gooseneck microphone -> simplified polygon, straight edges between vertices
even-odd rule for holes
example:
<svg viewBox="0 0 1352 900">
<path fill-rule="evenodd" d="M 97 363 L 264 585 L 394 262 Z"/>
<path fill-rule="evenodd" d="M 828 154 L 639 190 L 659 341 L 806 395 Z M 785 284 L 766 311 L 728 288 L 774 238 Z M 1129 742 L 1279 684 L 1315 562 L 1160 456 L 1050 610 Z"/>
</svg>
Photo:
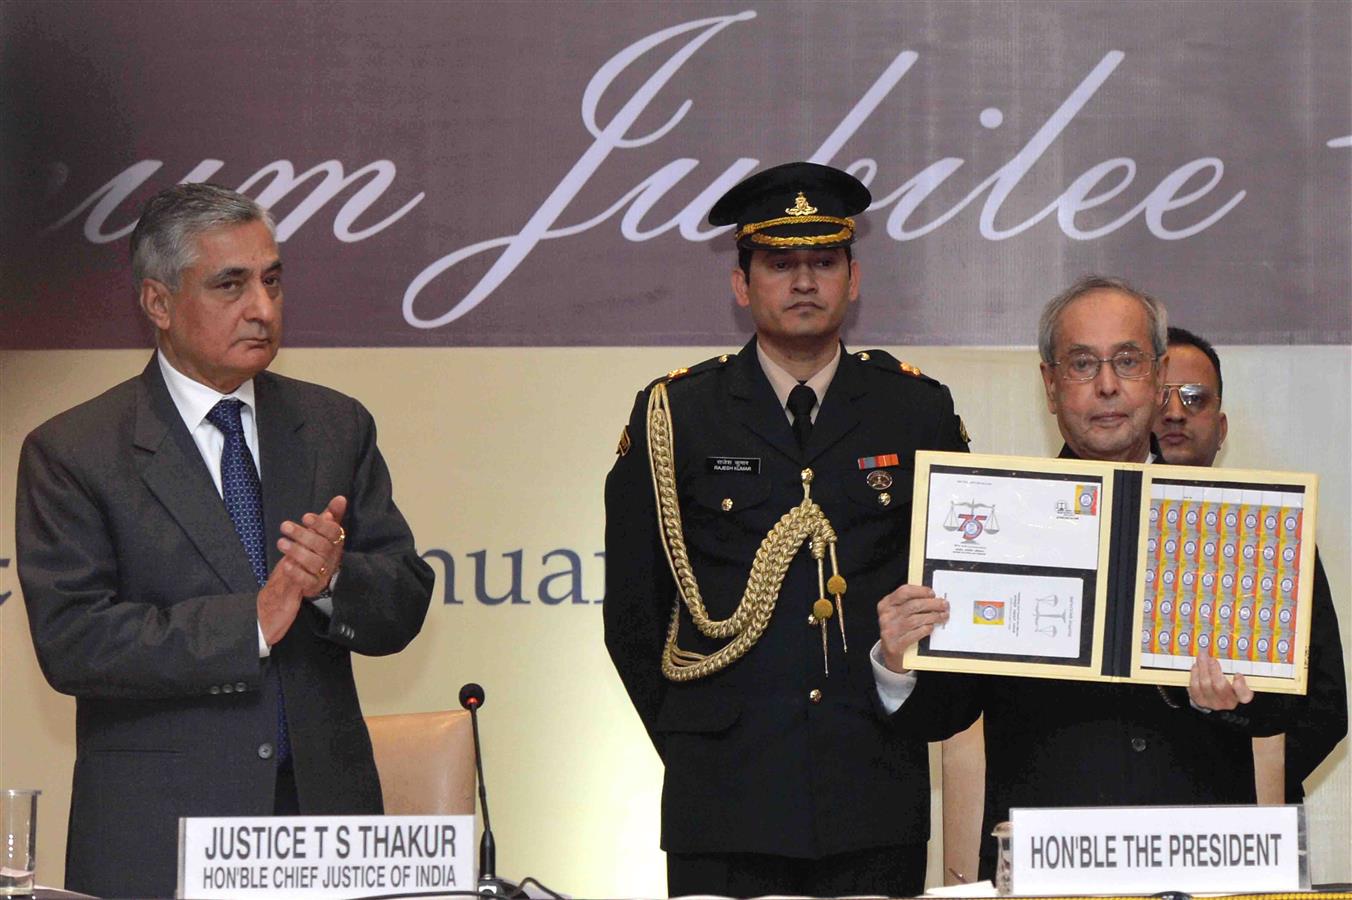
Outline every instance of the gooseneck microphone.
<svg viewBox="0 0 1352 900">
<path fill-rule="evenodd" d="M 459 700 L 462 707 L 470 712 L 474 744 L 480 808 L 483 815 L 483 828 L 479 851 L 479 872 L 477 880 L 478 893 L 482 896 L 509 895 L 518 892 L 518 886 L 496 876 L 496 853 L 487 798 L 477 715 L 477 711 L 485 702 L 484 688 L 476 683 L 467 683 L 460 689 Z"/>
</svg>

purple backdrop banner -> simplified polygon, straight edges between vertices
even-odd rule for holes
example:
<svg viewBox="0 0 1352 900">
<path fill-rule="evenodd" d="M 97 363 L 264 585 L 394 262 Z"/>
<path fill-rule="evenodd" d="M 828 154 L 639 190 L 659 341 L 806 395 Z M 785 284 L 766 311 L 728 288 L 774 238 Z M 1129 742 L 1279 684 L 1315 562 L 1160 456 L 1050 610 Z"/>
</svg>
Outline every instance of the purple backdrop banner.
<svg viewBox="0 0 1352 900">
<path fill-rule="evenodd" d="M 388 346 L 738 344 L 750 327 L 730 303 L 731 238 L 703 222 L 713 199 L 756 168 L 797 158 L 828 162 L 860 175 L 876 197 L 862 221 L 863 296 L 847 328 L 853 344 L 1032 344 L 1036 312 L 1048 297 L 1088 270 L 1123 275 L 1165 300 L 1174 318 L 1222 343 L 1352 343 L 1352 4 L 1341 2 L 819 3 L 49 2 L 0 2 L 0 82 L 3 86 L 0 347 L 144 347 L 149 332 L 135 306 L 125 254 L 138 206 L 153 191 L 180 180 L 208 180 L 244 191 L 274 209 L 287 266 L 287 342 L 293 346 Z"/>
</svg>

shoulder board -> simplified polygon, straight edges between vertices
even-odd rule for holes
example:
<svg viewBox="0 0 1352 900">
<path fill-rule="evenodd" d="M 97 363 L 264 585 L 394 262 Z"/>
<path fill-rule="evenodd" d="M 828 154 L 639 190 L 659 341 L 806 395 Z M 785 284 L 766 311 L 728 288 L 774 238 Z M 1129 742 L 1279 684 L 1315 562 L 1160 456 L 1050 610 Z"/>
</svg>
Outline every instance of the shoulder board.
<svg viewBox="0 0 1352 900">
<path fill-rule="evenodd" d="M 722 354 L 722 355 L 708 359 L 690 367 L 682 367 L 671 371 L 655 379 L 647 385 L 649 389 L 658 383 L 663 383 L 667 384 L 718 369 L 723 367 L 733 358 L 733 354 Z"/>
<path fill-rule="evenodd" d="M 924 375 L 918 367 L 910 363 L 899 360 L 886 351 L 875 349 L 854 352 L 855 358 L 868 365 L 898 374 L 902 374 L 938 386 L 942 386 L 939 381 L 929 376 Z"/>
</svg>

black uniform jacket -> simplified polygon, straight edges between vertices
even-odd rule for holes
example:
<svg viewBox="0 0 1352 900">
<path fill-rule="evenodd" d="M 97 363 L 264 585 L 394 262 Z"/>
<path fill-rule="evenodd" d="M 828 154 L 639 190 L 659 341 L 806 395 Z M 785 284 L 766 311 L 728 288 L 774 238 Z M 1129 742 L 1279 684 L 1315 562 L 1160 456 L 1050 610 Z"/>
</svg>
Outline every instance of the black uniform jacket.
<svg viewBox="0 0 1352 900">
<path fill-rule="evenodd" d="M 805 547 L 794 556 L 767 631 L 745 656 L 717 674 L 691 682 L 669 683 L 660 671 L 660 656 L 676 596 L 673 576 L 659 540 L 646 434 L 647 391 L 639 394 L 627 430 L 632 446 L 618 458 L 606 484 L 606 645 L 629 694 L 666 766 L 662 814 L 664 849 L 682 853 L 754 852 L 810 858 L 873 846 L 922 842 L 928 837 L 929 801 L 926 743 L 893 728 L 878 705 L 868 651 L 878 638 L 876 602 L 906 580 L 914 451 L 921 449 L 966 450 L 948 389 L 929 378 L 903 372 L 896 358 L 879 351 L 842 356 L 805 450 L 797 447 L 790 424 L 759 364 L 754 339 L 739 354 L 710 360 L 668 383 L 674 430 L 675 463 L 685 539 L 702 594 L 713 619 L 730 616 L 742 596 L 755 552 L 777 521 L 803 499 L 801 472 L 813 470 L 812 495 L 837 531 L 839 569 L 849 584 L 844 599 L 847 654 L 836 616 L 827 623 L 829 677 L 824 670 L 821 630 L 807 619 L 818 596 L 816 564 Z M 708 653 L 723 643 L 700 636 L 683 608 L 679 644 L 681 649 Z M 872 469 L 867 458 L 895 454 L 897 462 Z"/>
<path fill-rule="evenodd" d="M 1329 697 L 1325 679 L 1319 693 L 1301 697 L 1263 693 L 1232 711 L 1201 712 L 1190 705 L 1186 689 L 1031 678 L 919 673 L 915 691 L 894 716 L 899 727 L 932 740 L 944 739 L 966 728 L 984 713 L 986 783 L 981 862 L 981 877 L 991 877 L 994 870 L 994 842 L 989 833 L 1015 807 L 1223 804 L 1250 804 L 1256 801 L 1251 737 L 1276 733 L 1296 722 L 1316 721 L 1346 731 L 1346 699 L 1341 680 L 1342 664 L 1337 622 L 1321 567 L 1316 574 L 1310 660 L 1311 676 L 1335 666 L 1339 675 L 1337 697 Z M 1074 458 L 1067 448 L 1060 456 Z"/>
</svg>

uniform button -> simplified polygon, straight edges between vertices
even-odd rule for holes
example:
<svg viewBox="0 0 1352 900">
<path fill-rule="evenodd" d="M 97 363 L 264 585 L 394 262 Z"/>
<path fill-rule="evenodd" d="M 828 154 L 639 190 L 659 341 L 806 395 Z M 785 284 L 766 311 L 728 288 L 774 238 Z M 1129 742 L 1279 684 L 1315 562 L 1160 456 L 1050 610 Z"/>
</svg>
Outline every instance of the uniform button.
<svg viewBox="0 0 1352 900">
<path fill-rule="evenodd" d="M 886 506 L 890 505 L 892 498 L 889 492 L 883 492 L 878 495 L 878 501 L 881 505 Z"/>
<path fill-rule="evenodd" d="M 724 498 L 721 502 L 721 507 L 723 511 L 728 512 L 732 510 L 734 506 L 734 501 L 730 498 Z"/>
<path fill-rule="evenodd" d="M 220 687 L 221 693 L 228 694 L 232 693 L 234 689 L 232 684 L 225 684 Z"/>
<path fill-rule="evenodd" d="M 1133 750 L 1138 753 L 1146 751 L 1147 746 L 1146 740 L 1140 737 L 1136 737 L 1131 739 L 1130 743 Z"/>
<path fill-rule="evenodd" d="M 266 742 L 259 745 L 257 749 L 257 754 L 259 758 L 264 760 L 271 759 L 274 754 L 274 749 L 272 744 Z"/>
<path fill-rule="evenodd" d="M 814 704 L 820 704 L 822 697 L 822 692 L 818 689 L 813 689 L 809 692 L 808 697 L 809 701 Z"/>
<path fill-rule="evenodd" d="M 221 691 L 220 687 L 216 685 L 209 686 L 209 694 L 214 695 L 218 695 Z"/>
<path fill-rule="evenodd" d="M 858 358 L 863 361 L 870 361 L 870 355 L 867 351 L 856 354 Z"/>
<path fill-rule="evenodd" d="M 243 692 L 247 690 L 247 684 L 244 682 L 239 682 L 234 685 L 236 692 Z"/>
</svg>

